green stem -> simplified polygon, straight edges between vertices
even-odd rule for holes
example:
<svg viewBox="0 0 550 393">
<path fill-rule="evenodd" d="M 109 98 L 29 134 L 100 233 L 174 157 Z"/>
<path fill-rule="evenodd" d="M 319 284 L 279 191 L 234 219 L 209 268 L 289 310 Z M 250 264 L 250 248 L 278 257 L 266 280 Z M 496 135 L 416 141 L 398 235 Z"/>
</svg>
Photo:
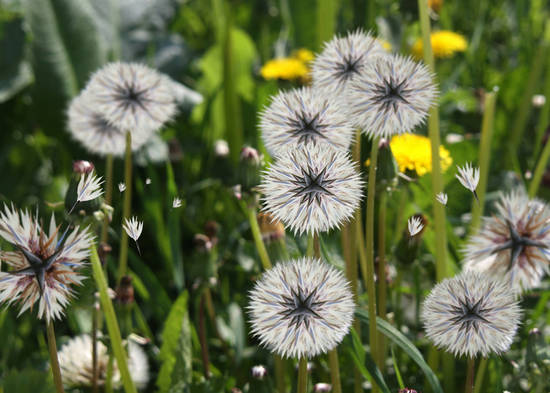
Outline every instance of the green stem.
<svg viewBox="0 0 550 393">
<path fill-rule="evenodd" d="M 111 300 L 108 294 L 108 287 L 97 252 L 95 245 L 90 246 L 90 260 L 92 265 L 93 275 L 95 281 L 100 295 L 100 300 L 111 342 L 112 350 L 116 360 L 124 388 L 126 393 L 137 393 L 136 389 L 130 375 L 127 364 L 127 356 L 122 344 L 121 336 L 117 320 Z"/>
<path fill-rule="evenodd" d="M 474 201 L 472 207 L 472 219 L 470 229 L 470 233 L 475 233 L 479 226 L 483 212 L 486 191 L 489 172 L 491 149 L 491 143 L 492 139 L 496 98 L 496 92 L 490 92 L 485 95 L 484 106 L 484 115 L 482 120 L 481 139 L 479 154 L 479 158 L 480 178 L 477 190 L 478 201 Z"/>
<path fill-rule="evenodd" d="M 307 389 L 307 357 L 303 357 L 299 359 L 298 384 L 297 393 L 306 393 Z"/>
<path fill-rule="evenodd" d="M 47 338 L 50 357 L 50 365 L 53 376 L 55 386 L 58 393 L 64 393 L 64 391 L 61 374 L 58 358 L 56 341 L 53 322 L 48 320 L 47 325 Z"/>
<path fill-rule="evenodd" d="M 203 366 L 204 377 L 208 380 L 210 378 L 209 361 L 208 345 L 207 340 L 206 333 L 204 305 L 205 301 L 205 297 L 203 293 L 201 296 L 199 308 L 199 338 L 201 349 L 201 358 Z"/>
<path fill-rule="evenodd" d="M 386 310 L 387 298 L 386 268 L 385 245 L 386 222 L 387 200 L 387 192 L 383 188 L 379 193 L 378 227 L 378 308 L 378 314 L 382 319 L 387 320 Z M 380 364 L 384 364 L 386 356 L 385 336 L 381 334 L 379 336 L 379 346 Z"/>
<path fill-rule="evenodd" d="M 275 355 L 275 372 L 277 389 L 277 393 L 286 393 L 287 391 L 286 389 L 285 376 L 286 360 L 281 357 L 277 355 Z"/>
<path fill-rule="evenodd" d="M 108 206 L 112 204 L 112 199 L 113 177 L 113 154 L 108 154 L 106 158 L 106 162 L 105 177 L 106 180 L 105 185 L 105 202 Z M 105 214 L 101 233 L 100 242 L 102 243 L 106 243 L 108 239 L 109 218 L 107 214 Z"/>
<path fill-rule="evenodd" d="M 488 364 L 488 358 L 481 358 L 481 359 L 478 366 L 477 374 L 475 378 L 474 390 L 472 391 L 475 393 L 480 393 L 483 382 L 484 375 Z"/>
<path fill-rule="evenodd" d="M 367 191 L 366 214 L 365 236 L 366 250 L 366 274 L 367 280 L 366 287 L 368 295 L 368 310 L 370 321 L 376 321 L 376 302 L 374 272 L 374 229 L 375 207 L 376 179 L 376 170 L 378 155 L 379 136 L 372 141 Z M 372 356 L 377 362 L 380 369 L 382 370 L 382 366 L 379 361 L 379 355 L 377 342 L 378 338 L 376 323 L 369 323 L 369 343 Z M 379 386 L 373 383 L 373 393 L 379 392 Z"/>
<path fill-rule="evenodd" d="M 332 390 L 333 393 L 342 393 L 342 391 L 340 379 L 339 364 L 338 356 L 337 347 L 332 350 L 328 352 L 329 362 L 329 366 L 331 374 L 331 378 Z"/>
<path fill-rule="evenodd" d="M 99 318 L 99 305 L 95 300 L 92 309 L 92 393 L 98 393 L 98 370 L 97 345 Z"/>
<path fill-rule="evenodd" d="M 254 207 L 247 207 L 248 216 L 249 222 L 255 245 L 261 261 L 264 270 L 269 270 L 272 266 L 271 262 L 264 243 L 262 239 L 261 232 L 258 223 L 257 219 L 256 210 Z"/>
<path fill-rule="evenodd" d="M 333 37 L 336 23 L 336 19 L 338 15 L 339 1 L 335 0 L 317 0 L 317 36 L 318 40 L 317 47 L 321 51 L 324 42 L 329 41 Z"/>
<path fill-rule="evenodd" d="M 126 134 L 125 167 L 125 175 L 124 179 L 126 188 L 124 192 L 122 224 L 124 224 L 125 220 L 130 218 L 131 208 L 132 182 L 132 161 L 131 138 L 131 134 L 128 130 Z M 129 239 L 126 231 L 122 229 L 121 234 L 119 261 L 119 267 L 117 275 L 117 286 L 119 285 L 121 280 L 127 273 L 128 245 Z"/>
<path fill-rule="evenodd" d="M 537 157 L 540 151 L 541 146 L 545 131 L 548 126 L 550 118 L 550 57 L 546 57 L 547 62 L 546 67 L 546 73 L 544 85 L 543 92 L 544 97 L 546 97 L 546 101 L 542 108 L 541 108 L 536 130 L 535 148 L 533 156 Z M 545 31 L 545 35 L 544 39 L 546 43 L 546 45 L 550 45 L 550 19 L 546 23 Z"/>
<path fill-rule="evenodd" d="M 530 198 L 534 198 L 537 194 L 542 178 L 547 166 L 548 161 L 550 157 L 550 139 L 545 145 L 541 155 L 537 163 L 534 173 L 533 177 L 529 185 L 528 194 Z"/>
<path fill-rule="evenodd" d="M 467 359 L 467 372 L 465 389 L 465 393 L 472 393 L 474 389 L 475 358 L 473 357 Z"/>
</svg>

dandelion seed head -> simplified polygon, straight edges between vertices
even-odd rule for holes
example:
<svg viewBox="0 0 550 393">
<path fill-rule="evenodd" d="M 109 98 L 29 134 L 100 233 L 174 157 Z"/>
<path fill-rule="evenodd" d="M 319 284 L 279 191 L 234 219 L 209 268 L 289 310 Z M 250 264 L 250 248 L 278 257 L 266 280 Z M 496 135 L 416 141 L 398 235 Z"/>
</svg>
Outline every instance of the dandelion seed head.
<svg viewBox="0 0 550 393">
<path fill-rule="evenodd" d="M 123 225 L 123 228 L 129 237 L 133 239 L 133 240 L 137 242 L 137 241 L 141 235 L 143 228 L 143 222 L 139 221 L 136 216 L 129 218 L 131 219 L 126 218 Z"/>
<path fill-rule="evenodd" d="M 295 149 L 279 155 L 277 160 L 269 169 L 264 172 L 260 190 L 263 194 L 264 210 L 268 212 L 297 234 L 325 232 L 340 225 L 350 219 L 361 200 L 363 183 L 347 153 L 320 146 L 313 146 L 308 149 Z"/>
<path fill-rule="evenodd" d="M 271 155 L 276 156 L 290 148 L 297 147 L 307 148 L 313 145 L 318 145 L 326 144 L 337 150 L 347 150 L 352 140 L 353 130 L 345 113 L 338 100 L 331 95 L 323 94 L 309 86 L 298 89 L 281 92 L 273 98 L 272 102 L 264 111 L 261 116 L 260 125 L 262 132 L 262 138 L 266 148 Z"/>
<path fill-rule="evenodd" d="M 424 226 L 422 220 L 422 218 L 418 216 L 413 216 L 409 218 L 408 223 L 408 230 L 411 237 L 414 236 L 420 232 L 421 232 Z"/>
<path fill-rule="evenodd" d="M 124 131 L 131 130 L 150 134 L 160 128 L 175 115 L 177 108 L 174 95 L 171 89 L 172 85 L 169 78 L 142 64 L 117 62 L 107 64 L 92 76 L 87 86 L 90 93 L 90 98 L 96 110 L 112 125 Z"/>
<path fill-rule="evenodd" d="M 347 97 L 348 99 L 349 115 L 363 132 L 372 137 L 378 136 L 389 139 L 392 135 L 410 132 L 417 126 L 423 123 L 427 116 L 429 108 L 434 104 L 438 94 L 432 74 L 425 65 L 414 61 L 410 58 L 399 55 L 390 55 L 383 57 L 378 57 L 372 64 L 368 65 L 362 73 L 350 83 L 350 92 Z"/>
<path fill-rule="evenodd" d="M 471 163 L 465 163 L 464 167 L 456 166 L 459 173 L 455 175 L 462 185 L 466 188 L 472 192 L 476 192 L 475 191 L 479 182 L 480 174 L 479 168 L 473 167 Z"/>
<path fill-rule="evenodd" d="M 81 230 L 78 226 L 71 230 L 67 229 L 63 233 L 57 225 L 53 214 L 50 220 L 49 227 L 47 231 L 42 228 L 37 216 L 33 217 L 27 210 L 18 211 L 15 207 L 5 205 L 3 212 L 0 212 L 0 236 L 14 245 L 17 251 L 0 251 L 0 260 L 13 268 L 7 272 L 0 272 L 0 304 L 19 304 L 21 314 L 38 303 L 38 319 L 44 318 L 48 321 L 61 318 L 70 301 L 76 295 L 71 285 L 80 285 L 84 278 L 79 271 L 83 266 L 89 254 L 89 247 L 93 236 L 86 230 Z"/>
<path fill-rule="evenodd" d="M 523 290 L 538 287 L 544 274 L 549 272 L 550 254 L 550 210 L 548 205 L 537 199 L 530 199 L 519 191 L 508 194 L 503 194 L 496 204 L 496 214 L 489 217 L 483 217 L 482 227 L 477 233 L 470 237 L 464 249 L 465 261 L 464 268 L 470 270 L 482 271 L 501 278 L 515 291 L 519 293 Z"/>
<path fill-rule="evenodd" d="M 480 355 L 485 357 L 493 353 L 499 354 L 508 350 L 512 342 L 520 321 L 521 314 L 519 306 L 514 295 L 506 284 L 485 274 L 471 271 L 466 271 L 450 279 L 445 279 L 434 287 L 424 302 L 421 315 L 427 336 L 437 347 L 441 347 L 457 356 L 462 355 L 473 357 Z"/>
<path fill-rule="evenodd" d="M 353 319 L 354 307 L 353 296 L 342 273 L 326 263 L 309 257 L 281 263 L 264 273 L 251 292 L 249 308 L 253 334 L 259 338 L 260 342 L 271 350 L 284 357 L 312 357 L 330 350 L 337 346 L 348 332 Z"/>
<path fill-rule="evenodd" d="M 346 95 L 350 83 L 360 75 L 364 70 L 375 58 L 388 55 L 380 43 L 370 33 L 366 33 L 361 30 L 357 30 L 344 37 L 335 37 L 330 42 L 326 43 L 321 54 L 316 57 L 312 64 L 313 86 L 319 90 L 324 90 L 337 98 L 342 98 Z"/>
</svg>

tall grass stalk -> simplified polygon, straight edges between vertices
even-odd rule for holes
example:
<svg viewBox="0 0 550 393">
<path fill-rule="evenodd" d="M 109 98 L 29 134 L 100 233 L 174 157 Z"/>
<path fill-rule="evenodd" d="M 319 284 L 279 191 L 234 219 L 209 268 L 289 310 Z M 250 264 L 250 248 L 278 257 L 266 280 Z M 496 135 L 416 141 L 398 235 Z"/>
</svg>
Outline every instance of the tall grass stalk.
<svg viewBox="0 0 550 393">
<path fill-rule="evenodd" d="M 484 103 L 484 113 L 482 121 L 481 136 L 481 140 L 479 152 L 479 158 L 480 178 L 477 190 L 478 201 L 474 201 L 472 204 L 472 219 L 470 229 L 470 233 L 475 233 L 479 227 L 484 206 L 489 171 L 491 151 L 491 146 L 493 131 L 496 97 L 497 93 L 495 92 L 486 93 Z"/>
<path fill-rule="evenodd" d="M 306 393 L 307 391 L 307 358 L 303 357 L 299 359 L 299 363 L 298 380 L 297 393 Z"/>
<path fill-rule="evenodd" d="M 544 134 L 549 124 L 550 118 L 550 58 L 548 55 L 546 58 L 546 72 L 544 85 L 543 90 L 543 94 L 546 98 L 546 102 L 542 107 L 540 111 L 539 118 L 537 124 L 536 131 L 535 148 L 533 156 L 536 157 L 539 155 L 542 142 L 544 138 Z M 544 39 L 547 47 L 550 46 L 550 19 L 546 23 Z"/>
<path fill-rule="evenodd" d="M 122 223 L 124 224 L 125 220 L 129 219 L 131 211 L 132 183 L 132 161 L 131 138 L 131 134 L 128 130 L 126 134 L 125 167 L 124 178 L 126 188 L 124 192 L 123 206 Z M 129 239 L 127 233 L 122 229 L 121 234 L 120 248 L 119 255 L 119 267 L 117 275 L 117 285 L 120 284 L 121 278 L 127 274 L 128 244 Z"/>
<path fill-rule="evenodd" d="M 329 41 L 334 35 L 340 0 L 317 0 L 317 47 L 320 51 L 324 42 Z"/>
<path fill-rule="evenodd" d="M 108 154 L 106 158 L 105 175 L 106 182 L 105 183 L 105 202 L 108 206 L 112 204 L 113 174 L 113 154 Z M 101 233 L 100 242 L 102 243 L 106 243 L 108 239 L 109 218 L 107 214 L 105 214 Z"/>
<path fill-rule="evenodd" d="M 378 298 L 377 296 L 378 303 L 377 308 L 378 314 L 382 319 L 387 320 L 386 312 L 387 296 L 386 269 L 385 243 L 386 223 L 387 201 L 387 191 L 383 188 L 379 193 L 378 226 Z M 386 356 L 386 346 L 385 337 L 383 334 L 379 334 L 379 360 L 380 364 L 384 364 Z"/>
<path fill-rule="evenodd" d="M 49 351 L 50 359 L 50 367 L 52 372 L 53 378 L 57 393 L 64 393 L 64 391 L 61 374 L 58 358 L 57 348 L 54 328 L 53 321 L 47 321 L 47 339 Z"/>
</svg>

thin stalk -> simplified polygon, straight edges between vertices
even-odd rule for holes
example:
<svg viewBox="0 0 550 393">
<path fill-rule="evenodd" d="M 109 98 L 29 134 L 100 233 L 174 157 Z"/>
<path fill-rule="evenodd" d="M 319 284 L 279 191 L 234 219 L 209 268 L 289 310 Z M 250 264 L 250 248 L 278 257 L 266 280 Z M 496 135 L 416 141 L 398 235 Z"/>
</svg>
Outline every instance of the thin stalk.
<svg viewBox="0 0 550 393">
<path fill-rule="evenodd" d="M 341 383 L 340 380 L 339 363 L 338 356 L 337 347 L 332 350 L 328 352 L 329 364 L 331 375 L 332 393 L 342 393 Z"/>
<path fill-rule="evenodd" d="M 92 310 L 92 393 L 98 393 L 98 367 L 97 346 L 99 318 L 99 304 L 94 304 Z"/>
<path fill-rule="evenodd" d="M 55 334 L 53 322 L 49 321 L 47 324 L 47 338 L 50 357 L 50 365 L 53 376 L 55 386 L 58 393 L 64 393 L 64 391 L 59 364 L 57 350 Z"/>
<path fill-rule="evenodd" d="M 550 139 L 545 145 L 541 155 L 538 161 L 534 172 L 533 177 L 529 185 L 528 194 L 530 198 L 534 198 L 537 194 L 542 178 L 547 166 L 550 155 Z"/>
<path fill-rule="evenodd" d="M 545 131 L 547 129 L 550 119 L 550 58 L 547 56 L 546 73 L 543 91 L 543 95 L 546 97 L 546 101 L 540 111 L 539 117 L 536 129 L 535 150 L 533 156 L 537 157 L 540 151 L 541 146 Z M 550 21 L 548 21 L 546 25 L 545 37 L 546 45 L 550 45 Z"/>
<path fill-rule="evenodd" d="M 108 206 L 112 204 L 112 199 L 113 177 L 113 155 L 109 153 L 106 157 L 105 182 L 105 202 Z M 109 218 L 107 214 L 105 214 L 101 233 L 100 242 L 102 243 L 106 243 L 108 239 Z"/>
<path fill-rule="evenodd" d="M 199 308 L 199 338 L 201 349 L 201 358 L 203 366 L 203 370 L 205 379 L 209 379 L 210 375 L 209 366 L 209 358 L 207 342 L 206 336 L 205 315 L 204 308 L 205 298 L 204 294 L 201 296 Z"/>
<path fill-rule="evenodd" d="M 125 391 L 127 393 L 137 393 L 136 389 L 130 375 L 127 364 L 127 357 L 126 352 L 123 347 L 119 327 L 112 303 L 108 293 L 108 287 L 98 255 L 95 245 L 90 246 L 90 259 L 92 267 L 93 275 L 95 281 L 100 295 L 100 300 L 111 343 L 113 353 L 115 357 Z"/>
<path fill-rule="evenodd" d="M 485 357 L 480 360 L 477 371 L 477 375 L 475 376 L 474 393 L 480 393 L 483 382 L 484 375 L 487 368 L 488 362 L 488 358 L 485 358 Z"/>
<path fill-rule="evenodd" d="M 132 161 L 131 138 L 131 134 L 128 130 L 126 134 L 125 167 L 125 179 L 126 190 L 124 191 L 123 208 L 122 223 L 124 225 L 125 219 L 129 219 L 131 211 L 132 178 Z M 119 267 L 117 275 L 117 286 L 119 285 L 121 280 L 127 273 L 128 243 L 129 239 L 126 231 L 122 230 L 120 244 L 119 263 Z"/>
<path fill-rule="evenodd" d="M 387 200 L 387 194 L 386 190 L 382 189 L 379 194 L 378 223 L 378 305 L 378 314 L 382 319 L 387 320 L 386 310 L 387 300 L 386 266 L 385 245 L 386 222 Z M 379 334 L 379 344 L 380 364 L 384 364 L 386 356 L 385 335 Z"/>
<path fill-rule="evenodd" d="M 339 2 L 338 0 L 317 0 L 317 48 L 322 49 L 324 42 L 330 40 L 334 34 L 335 30 L 336 20 L 338 14 Z"/>
<path fill-rule="evenodd" d="M 467 372 L 465 389 L 465 393 L 473 393 L 474 389 L 474 383 L 475 363 L 475 359 L 476 358 L 472 357 L 467 359 Z"/>
<path fill-rule="evenodd" d="M 277 355 L 275 355 L 275 373 L 276 379 L 277 393 L 287 393 L 285 379 L 286 360 L 281 357 Z"/>
<path fill-rule="evenodd" d="M 248 215 L 249 222 L 255 245 L 261 261 L 264 270 L 269 270 L 272 266 L 271 262 L 264 243 L 262 239 L 261 232 L 257 221 L 256 210 L 254 207 L 247 207 Z"/>
<path fill-rule="evenodd" d="M 109 358 L 108 361 L 106 374 L 105 385 L 104 390 L 105 388 L 105 393 L 113 393 L 113 382 L 112 384 L 113 379 L 114 365 L 114 360 L 112 354 L 109 354 Z"/>
<path fill-rule="evenodd" d="M 367 192 L 366 215 L 365 235 L 366 251 L 366 274 L 367 280 L 366 287 L 368 295 L 368 310 L 370 321 L 376 321 L 376 302 L 374 272 L 374 228 L 375 206 L 376 180 L 376 170 L 378 155 L 379 136 L 372 141 Z M 377 362 L 380 369 L 383 369 L 380 361 L 377 342 L 378 336 L 376 323 L 369 323 L 369 343 L 372 356 Z M 379 386 L 373 383 L 373 393 L 379 392 Z"/>
<path fill-rule="evenodd" d="M 476 190 L 477 192 L 478 201 L 472 203 L 472 219 L 470 229 L 470 233 L 475 233 L 479 226 L 483 210 L 489 172 L 491 149 L 491 145 L 493 130 L 496 96 L 496 92 L 490 92 L 485 95 L 484 108 L 484 113 L 482 121 L 481 138 L 479 153 L 479 158 L 480 178 L 478 186 Z"/>
<path fill-rule="evenodd" d="M 306 393 L 307 389 L 307 358 L 303 357 L 299 359 L 298 384 L 297 391 L 297 393 Z"/>
</svg>

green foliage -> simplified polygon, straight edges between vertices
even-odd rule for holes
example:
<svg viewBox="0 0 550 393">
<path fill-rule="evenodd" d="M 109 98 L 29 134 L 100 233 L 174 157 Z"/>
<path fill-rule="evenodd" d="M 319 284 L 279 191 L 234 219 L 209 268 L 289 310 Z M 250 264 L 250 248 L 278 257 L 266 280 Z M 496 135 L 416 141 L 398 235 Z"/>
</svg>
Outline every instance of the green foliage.
<svg viewBox="0 0 550 393">
<path fill-rule="evenodd" d="M 8 372 L 4 377 L 0 379 L 0 391 L 7 393 L 11 392 L 24 393 L 55 393 L 56 391 L 52 381 L 51 375 L 45 371 L 40 371 L 33 369 L 26 369 L 22 370 L 13 370 Z"/>
</svg>

